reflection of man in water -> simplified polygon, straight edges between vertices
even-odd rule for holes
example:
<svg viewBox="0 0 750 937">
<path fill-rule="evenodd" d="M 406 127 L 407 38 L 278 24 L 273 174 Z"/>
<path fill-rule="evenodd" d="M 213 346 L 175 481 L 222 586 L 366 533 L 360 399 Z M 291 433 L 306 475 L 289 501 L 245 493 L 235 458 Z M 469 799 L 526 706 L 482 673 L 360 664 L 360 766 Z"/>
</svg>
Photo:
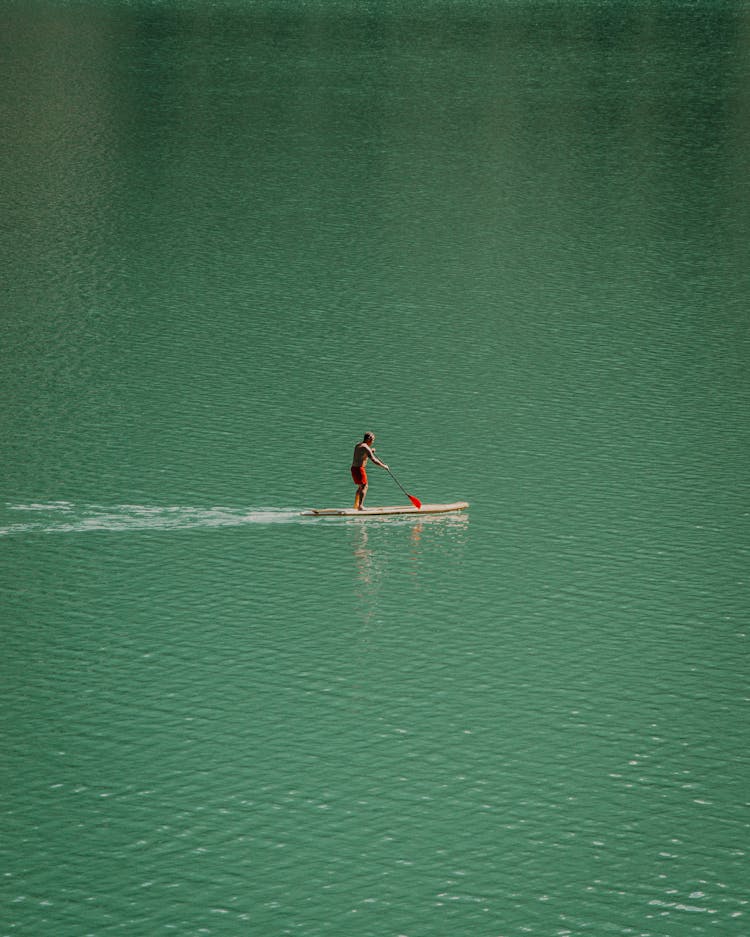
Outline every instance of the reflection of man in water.
<svg viewBox="0 0 750 937">
<path fill-rule="evenodd" d="M 369 457 L 377 465 L 388 470 L 388 466 L 375 456 L 373 445 L 375 438 L 374 433 L 366 432 L 363 440 L 355 445 L 352 461 L 351 472 L 354 483 L 358 486 L 353 507 L 357 510 L 362 510 L 368 486 L 368 481 L 365 467 Z"/>
</svg>

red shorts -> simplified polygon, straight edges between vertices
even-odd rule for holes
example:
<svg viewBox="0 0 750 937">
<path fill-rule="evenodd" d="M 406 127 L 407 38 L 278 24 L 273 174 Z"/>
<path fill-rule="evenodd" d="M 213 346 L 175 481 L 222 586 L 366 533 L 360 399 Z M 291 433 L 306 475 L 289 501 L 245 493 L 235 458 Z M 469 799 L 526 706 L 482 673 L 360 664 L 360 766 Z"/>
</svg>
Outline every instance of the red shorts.
<svg viewBox="0 0 750 937">
<path fill-rule="evenodd" d="M 356 485 L 368 485 L 367 475 L 364 466 L 351 466 L 351 473 L 353 480 Z"/>
</svg>

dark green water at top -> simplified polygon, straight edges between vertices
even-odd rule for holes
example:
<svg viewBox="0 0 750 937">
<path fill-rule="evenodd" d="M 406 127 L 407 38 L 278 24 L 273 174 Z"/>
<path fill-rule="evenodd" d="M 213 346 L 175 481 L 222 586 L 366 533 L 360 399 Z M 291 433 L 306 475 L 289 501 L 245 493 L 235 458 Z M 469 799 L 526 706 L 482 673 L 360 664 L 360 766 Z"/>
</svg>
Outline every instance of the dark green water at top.
<svg viewBox="0 0 750 937">
<path fill-rule="evenodd" d="M 6 3 L 0 10 L 1 432 L 0 583 L 3 609 L 0 936 L 132 934 L 377 937 L 605 935 L 742 937 L 748 930 L 747 818 L 748 410 L 750 19 L 746 3 L 113 3 Z M 470 500 L 468 516 L 335 522 L 299 518 L 303 507 L 351 504 L 350 448 L 367 428 L 405 486 L 424 501 Z M 370 504 L 403 498 L 386 474 L 371 470 Z"/>
</svg>

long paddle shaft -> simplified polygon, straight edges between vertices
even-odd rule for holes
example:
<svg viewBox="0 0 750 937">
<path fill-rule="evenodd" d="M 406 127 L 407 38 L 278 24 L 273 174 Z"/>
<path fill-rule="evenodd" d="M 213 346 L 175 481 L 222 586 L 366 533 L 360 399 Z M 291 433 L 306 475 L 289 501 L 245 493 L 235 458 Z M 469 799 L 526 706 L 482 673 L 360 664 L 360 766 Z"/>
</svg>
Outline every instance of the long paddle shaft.
<svg viewBox="0 0 750 937">
<path fill-rule="evenodd" d="M 407 497 L 417 509 L 421 509 L 421 504 L 420 500 L 410 494 L 406 491 L 393 473 L 389 467 L 387 470 L 391 476 L 398 486 Z"/>
</svg>

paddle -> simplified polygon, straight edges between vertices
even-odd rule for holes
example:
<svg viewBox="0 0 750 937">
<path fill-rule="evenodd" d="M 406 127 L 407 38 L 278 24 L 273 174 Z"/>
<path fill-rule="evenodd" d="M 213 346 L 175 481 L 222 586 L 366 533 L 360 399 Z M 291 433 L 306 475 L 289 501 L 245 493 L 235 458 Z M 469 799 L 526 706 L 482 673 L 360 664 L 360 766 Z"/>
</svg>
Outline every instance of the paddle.
<svg viewBox="0 0 750 937">
<path fill-rule="evenodd" d="M 410 494 L 405 490 L 389 467 L 387 470 L 391 476 L 398 486 L 417 509 L 421 509 L 421 504 L 420 500 Z"/>
</svg>

